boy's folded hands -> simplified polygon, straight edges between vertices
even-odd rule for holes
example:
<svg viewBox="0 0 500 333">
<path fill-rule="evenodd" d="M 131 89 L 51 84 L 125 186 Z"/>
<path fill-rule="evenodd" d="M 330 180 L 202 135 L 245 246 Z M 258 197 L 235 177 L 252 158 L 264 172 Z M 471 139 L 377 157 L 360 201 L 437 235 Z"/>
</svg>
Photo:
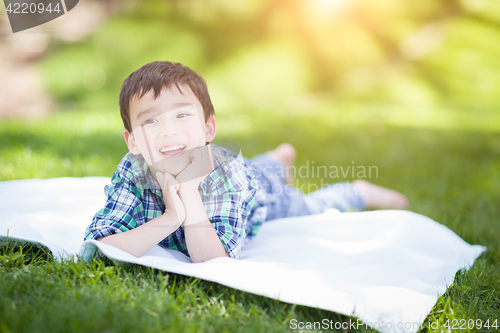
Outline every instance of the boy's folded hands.
<svg viewBox="0 0 500 333">
<path fill-rule="evenodd" d="M 178 180 L 170 174 L 166 172 L 165 173 L 157 172 L 157 179 L 162 189 L 163 196 L 166 208 L 164 214 L 178 220 L 180 226 L 184 221 L 186 217 L 186 211 L 183 203 L 179 196 L 178 192 L 180 187 L 180 184 Z"/>
<path fill-rule="evenodd" d="M 200 200 L 198 189 L 199 184 L 211 173 L 214 168 L 213 156 L 212 151 L 210 146 L 203 146 L 192 150 L 191 155 L 191 161 L 185 169 L 175 177 L 167 172 L 157 172 L 157 179 L 162 189 L 164 199 L 166 207 L 165 214 L 177 218 L 180 224 L 186 220 L 186 206 L 191 206 L 190 202 Z"/>
<path fill-rule="evenodd" d="M 191 152 L 191 161 L 183 171 L 176 176 L 176 179 L 181 183 L 180 191 L 184 193 L 188 191 L 192 191 L 195 190 L 198 194 L 198 187 L 201 182 L 213 171 L 214 165 L 212 151 L 210 146 L 202 146 L 195 149 Z"/>
</svg>

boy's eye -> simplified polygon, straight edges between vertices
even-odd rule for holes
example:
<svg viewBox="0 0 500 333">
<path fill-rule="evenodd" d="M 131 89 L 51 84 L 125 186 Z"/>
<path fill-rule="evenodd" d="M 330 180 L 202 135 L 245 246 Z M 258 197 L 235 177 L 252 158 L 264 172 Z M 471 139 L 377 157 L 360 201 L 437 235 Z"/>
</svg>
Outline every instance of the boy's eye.
<svg viewBox="0 0 500 333">
<path fill-rule="evenodd" d="M 184 118 L 190 115 L 187 113 L 181 113 L 176 117 L 180 118 Z"/>
<path fill-rule="evenodd" d="M 155 119 L 149 119 L 145 121 L 144 124 L 151 124 L 157 122 L 157 120 Z"/>
</svg>

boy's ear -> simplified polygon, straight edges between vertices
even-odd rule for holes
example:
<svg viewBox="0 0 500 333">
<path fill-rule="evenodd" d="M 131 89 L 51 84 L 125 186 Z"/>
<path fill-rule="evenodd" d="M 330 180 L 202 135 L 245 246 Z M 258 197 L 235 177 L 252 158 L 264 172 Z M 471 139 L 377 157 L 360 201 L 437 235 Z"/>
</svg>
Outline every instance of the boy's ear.
<svg viewBox="0 0 500 333">
<path fill-rule="evenodd" d="M 130 152 L 135 155 L 139 155 L 140 153 L 140 151 L 137 145 L 137 143 L 133 135 L 126 130 L 124 132 L 124 138 Z"/>
<path fill-rule="evenodd" d="M 216 134 L 216 121 L 214 116 L 212 114 L 207 120 L 205 126 L 205 138 L 206 142 L 211 142 L 214 138 Z"/>
</svg>

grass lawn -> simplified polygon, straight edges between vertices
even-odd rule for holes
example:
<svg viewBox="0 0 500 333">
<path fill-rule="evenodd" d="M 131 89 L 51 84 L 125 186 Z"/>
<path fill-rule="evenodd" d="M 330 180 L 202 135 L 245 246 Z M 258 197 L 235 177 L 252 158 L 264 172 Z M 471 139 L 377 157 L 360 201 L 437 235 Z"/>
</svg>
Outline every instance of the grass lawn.
<svg viewBox="0 0 500 333">
<path fill-rule="evenodd" d="M 470 269 L 457 272 L 454 283 L 440 299 L 426 320 L 433 322 L 439 319 L 442 325 L 448 320 L 479 320 L 500 325 L 500 248 L 498 240 L 500 233 L 499 213 L 500 183 L 500 128 L 487 121 L 482 123 L 468 118 L 449 127 L 429 122 L 395 122 L 382 116 L 364 121 L 354 121 L 367 115 L 361 112 L 350 120 L 341 110 L 329 113 L 285 114 L 260 112 L 239 116 L 219 115 L 217 141 L 231 141 L 240 145 L 244 154 L 249 157 L 274 147 L 281 142 L 290 142 L 296 146 L 298 153 L 297 165 L 334 166 L 376 166 L 379 173 L 368 180 L 377 184 L 393 188 L 407 195 L 411 205 L 409 210 L 425 215 L 447 226 L 469 243 L 485 245 L 489 248 Z M 299 321 L 320 321 L 325 318 L 336 321 L 345 321 L 349 318 L 328 311 L 292 305 L 235 290 L 209 282 L 132 265 L 118 266 L 105 258 L 88 263 L 56 262 L 45 249 L 4 242 L 0 250 L 0 332 L 154 332 L 163 331 L 212 332 L 290 332 L 290 320 L 295 318 Z M 0 180 L 73 176 L 110 176 L 126 151 L 118 112 L 68 111 L 37 120 L 2 120 L 0 124 Z M 351 173 L 345 178 L 322 179 L 315 177 L 297 179 L 297 184 L 307 192 L 311 185 L 354 179 Z M 499 331 L 492 327 L 480 331 Z"/>
</svg>

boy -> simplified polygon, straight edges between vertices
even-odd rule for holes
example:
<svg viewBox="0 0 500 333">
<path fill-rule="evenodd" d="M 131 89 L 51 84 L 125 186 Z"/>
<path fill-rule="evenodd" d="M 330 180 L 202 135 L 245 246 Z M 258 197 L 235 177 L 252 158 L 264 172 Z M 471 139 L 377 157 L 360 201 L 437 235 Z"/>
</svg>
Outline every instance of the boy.
<svg viewBox="0 0 500 333">
<path fill-rule="evenodd" d="M 295 152 L 290 145 L 281 145 L 275 150 L 249 161 L 223 148 L 210 144 L 216 133 L 215 114 L 204 79 L 191 69 L 177 63 L 154 62 L 145 65 L 133 73 L 124 81 L 120 95 L 120 111 L 125 128 L 124 137 L 130 152 L 123 158 L 105 191 L 108 197 L 106 204 L 94 217 L 86 232 L 85 239 L 95 239 L 119 248 L 135 256 L 142 256 L 156 245 L 180 251 L 191 257 L 193 262 L 201 262 L 219 257 L 237 258 L 244 243 L 255 235 L 263 221 L 283 217 L 319 213 L 327 209 L 402 208 L 406 206 L 406 199 L 398 193 L 366 182 L 341 183 L 325 187 L 309 195 L 302 194 L 299 190 L 285 184 L 286 170 L 293 162 Z"/>
</svg>

